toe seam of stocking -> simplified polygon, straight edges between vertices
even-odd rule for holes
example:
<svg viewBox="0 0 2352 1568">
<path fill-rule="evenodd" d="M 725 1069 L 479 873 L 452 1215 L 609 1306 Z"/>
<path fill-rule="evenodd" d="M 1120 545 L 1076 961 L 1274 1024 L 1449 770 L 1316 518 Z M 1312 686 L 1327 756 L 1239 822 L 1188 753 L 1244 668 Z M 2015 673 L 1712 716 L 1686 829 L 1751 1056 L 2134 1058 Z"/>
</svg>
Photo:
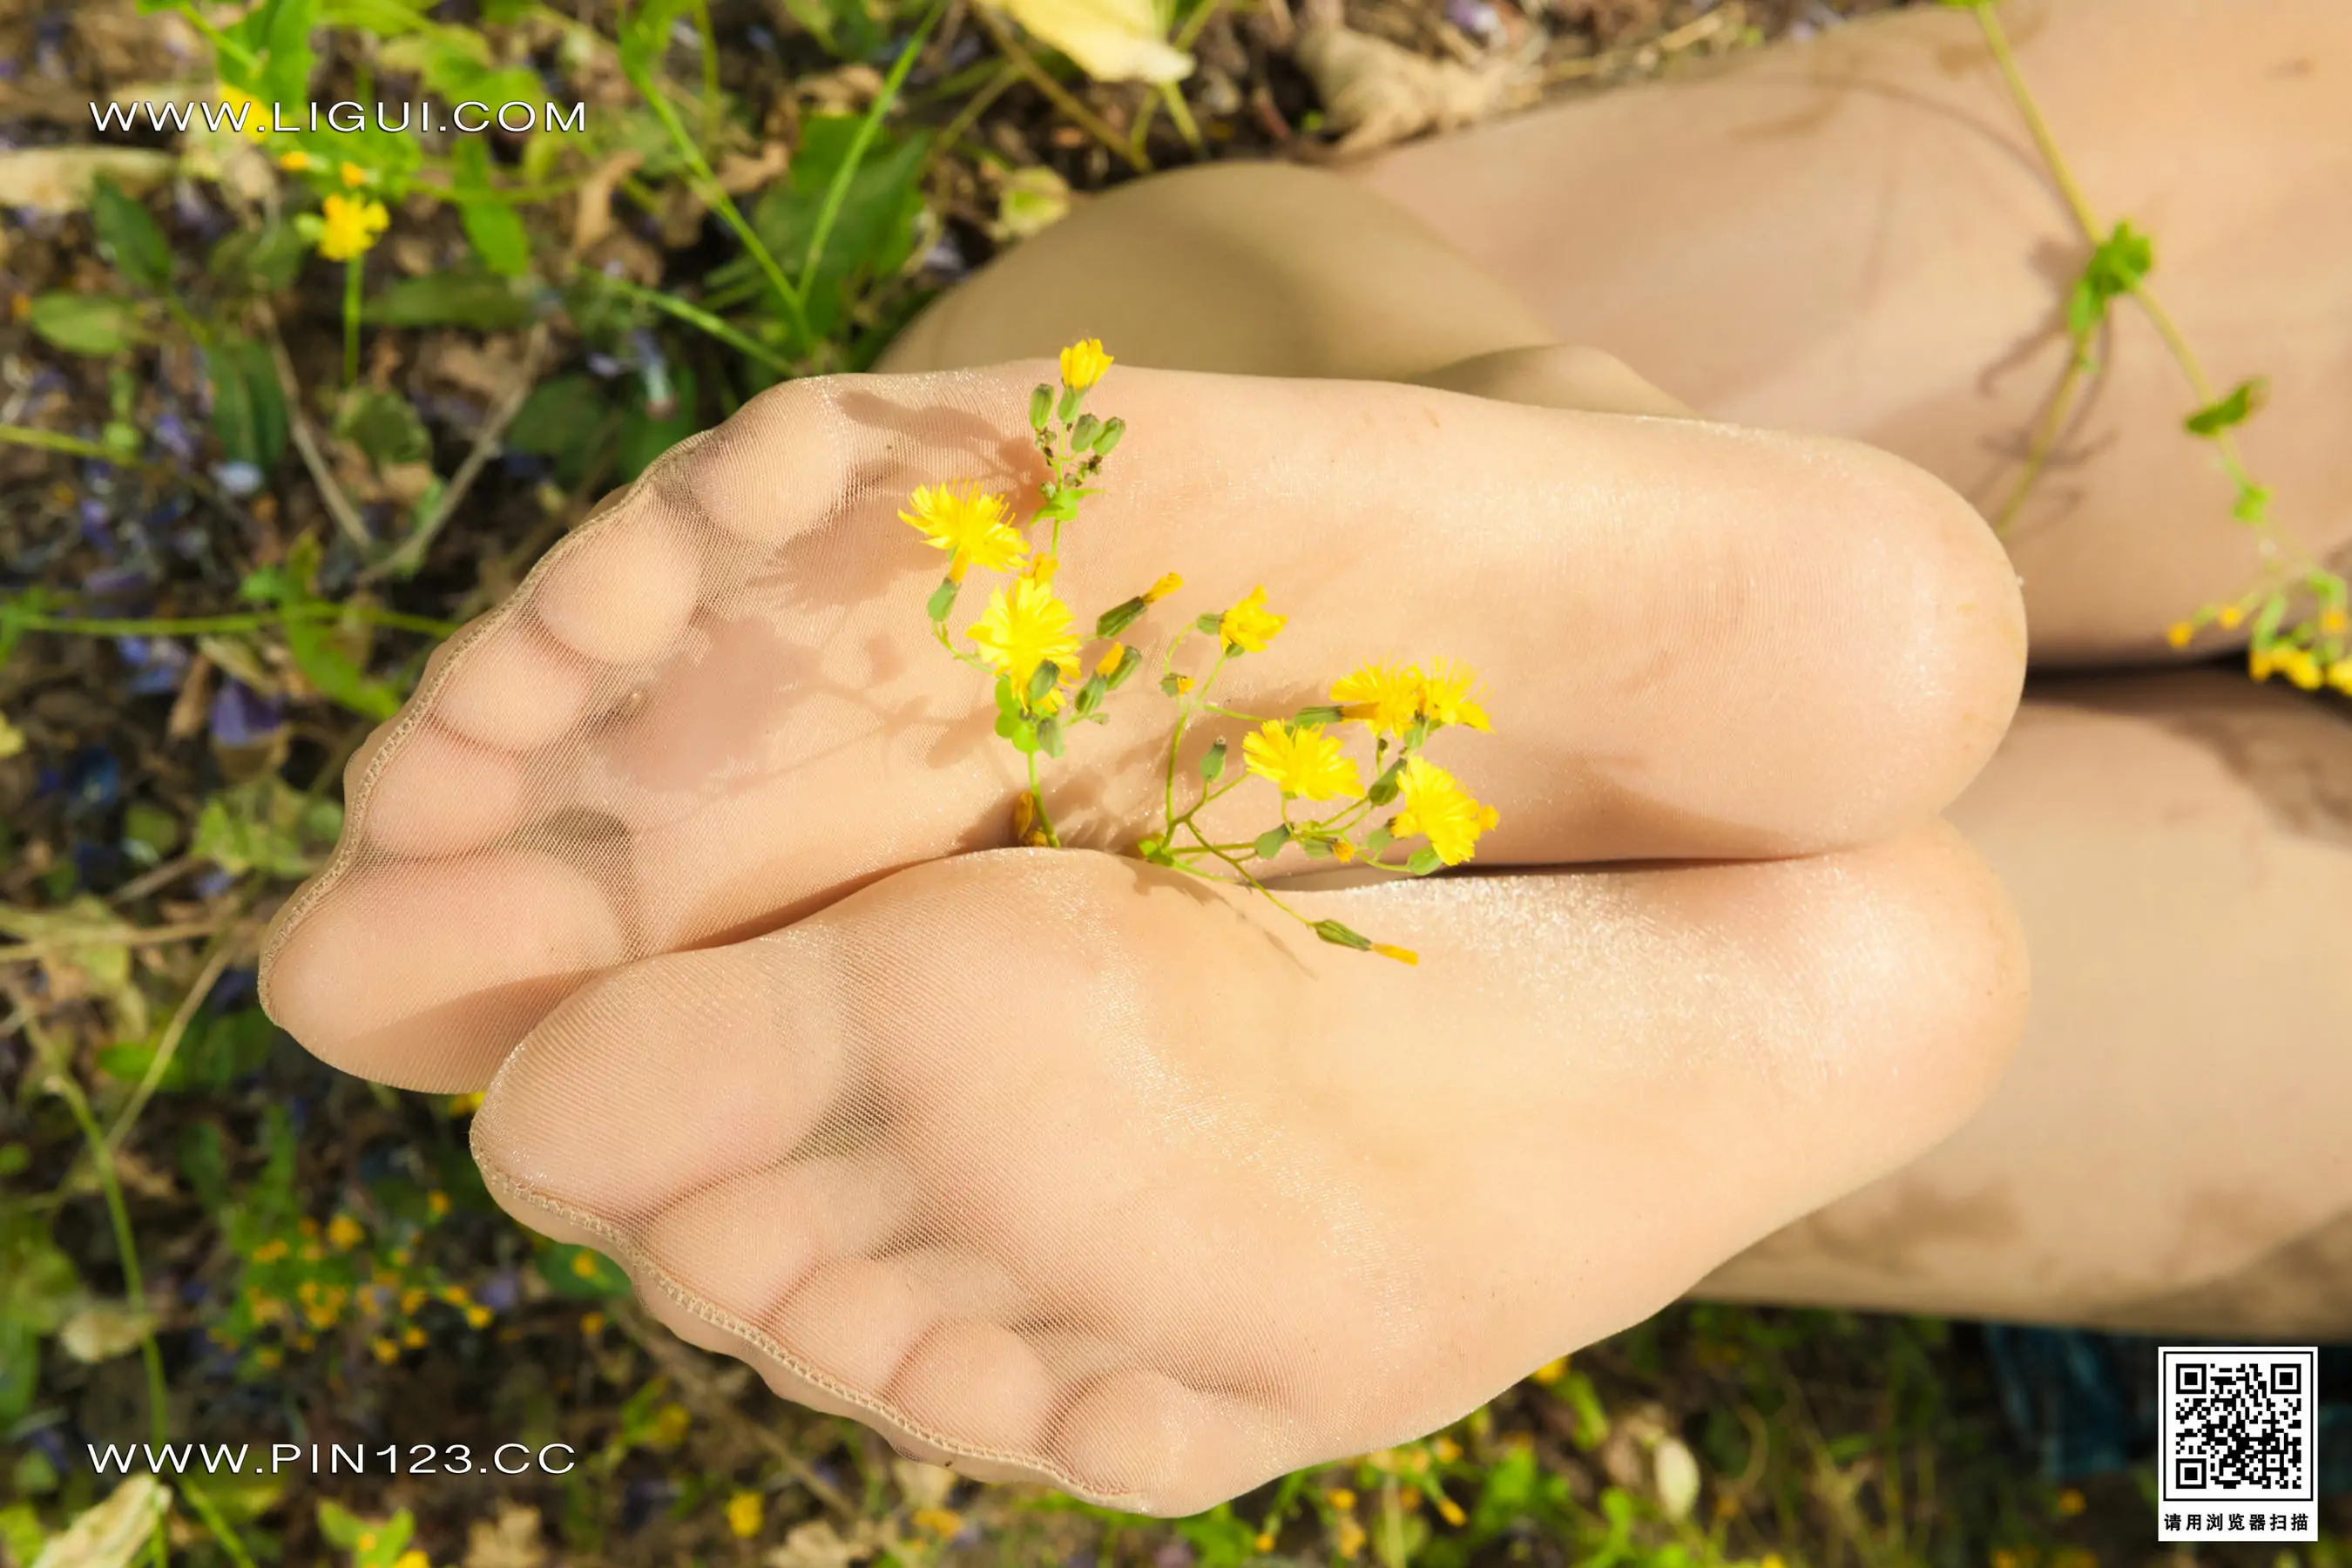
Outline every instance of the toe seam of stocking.
<svg viewBox="0 0 2352 1568">
<path fill-rule="evenodd" d="M 621 1231 L 604 1218 L 539 1192 L 485 1161 L 478 1161 L 486 1183 L 496 1194 L 559 1218 L 596 1237 L 635 1279 L 654 1283 L 669 1300 L 693 1316 L 752 1345 L 801 1380 L 853 1406 L 875 1415 L 916 1438 L 959 1457 L 1007 1464 L 1045 1476 L 1066 1491 L 1088 1502 L 1129 1511 L 1145 1511 L 1148 1500 L 1138 1494 L 1109 1494 L 1095 1489 L 1060 1465 L 1040 1457 L 977 1445 L 940 1431 L 912 1418 L 885 1400 L 861 1393 L 810 1365 L 768 1333 L 689 1292 Z"/>
</svg>

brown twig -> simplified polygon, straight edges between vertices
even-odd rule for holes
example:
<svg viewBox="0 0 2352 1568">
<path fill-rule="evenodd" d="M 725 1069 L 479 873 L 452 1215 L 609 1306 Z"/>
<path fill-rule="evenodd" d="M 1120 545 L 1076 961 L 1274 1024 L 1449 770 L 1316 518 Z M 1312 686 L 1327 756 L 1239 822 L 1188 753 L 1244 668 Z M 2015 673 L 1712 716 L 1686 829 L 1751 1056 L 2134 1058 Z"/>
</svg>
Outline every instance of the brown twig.
<svg viewBox="0 0 2352 1568">
<path fill-rule="evenodd" d="M 973 12 L 1004 57 L 1066 116 L 1140 174 L 1152 173 L 1152 166 L 1142 152 L 1128 145 L 1108 124 L 1051 77 L 987 5 L 977 6 Z"/>
<path fill-rule="evenodd" d="M 302 402 L 299 383 L 273 313 L 266 302 L 257 306 L 264 325 L 283 399 L 287 406 L 289 433 L 330 513 L 341 531 L 362 554 L 372 552 L 375 544 L 365 525 L 334 478 L 318 445 Z"/>
<path fill-rule="evenodd" d="M 433 540 L 454 514 L 489 459 L 498 454 L 506 430 L 533 391 L 550 341 L 549 324 L 542 321 L 531 328 L 515 383 L 485 422 L 468 455 L 444 490 L 433 511 L 416 525 L 394 552 L 362 572 L 359 581 L 365 584 L 393 574 L 406 575 L 415 572 Z"/>
</svg>

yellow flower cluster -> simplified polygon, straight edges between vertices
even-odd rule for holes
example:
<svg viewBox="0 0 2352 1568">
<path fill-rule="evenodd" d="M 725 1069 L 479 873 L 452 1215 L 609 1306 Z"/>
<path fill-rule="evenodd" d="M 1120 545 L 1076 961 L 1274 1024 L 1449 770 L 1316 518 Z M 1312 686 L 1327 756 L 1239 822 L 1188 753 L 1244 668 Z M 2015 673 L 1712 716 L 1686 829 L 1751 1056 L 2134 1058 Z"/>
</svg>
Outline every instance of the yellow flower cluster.
<svg viewBox="0 0 2352 1568">
<path fill-rule="evenodd" d="M 349 260 L 367 252 L 389 225 L 389 214 L 381 202 L 331 194 L 323 201 L 318 248 L 320 255 L 330 260 Z"/>
<path fill-rule="evenodd" d="M 1255 889 L 1327 942 L 1414 964 L 1412 950 L 1372 941 L 1335 920 L 1308 921 L 1248 869 L 1247 859 L 1272 860 L 1294 845 L 1307 856 L 1418 875 L 1466 862 L 1499 816 L 1422 752 L 1432 735 L 1452 725 L 1484 731 L 1492 728 L 1474 670 L 1453 660 L 1367 664 L 1332 685 L 1330 703 L 1281 717 L 1243 713 L 1211 700 L 1216 680 L 1234 660 L 1264 653 L 1289 625 L 1259 583 L 1222 611 L 1199 616 L 1166 647 L 1160 688 L 1179 703 L 1162 784 L 1165 820 L 1133 847 L 1148 862 Z M 927 605 L 935 637 L 952 657 L 994 681 L 997 732 L 1025 758 L 1029 787 L 1015 799 L 1012 821 L 1014 841 L 1046 847 L 1061 843 L 1039 785 L 1038 754 L 1059 758 L 1069 725 L 1108 722 L 1103 702 L 1134 673 L 1142 657 L 1120 634 L 1184 584 L 1173 572 L 1095 617 L 1090 637 L 1055 585 L 1063 525 L 1075 521 L 1096 478 L 1124 434 L 1124 421 L 1083 412 L 1086 397 L 1115 363 L 1097 339 L 1083 340 L 1059 355 L 1060 387 L 1034 387 L 1028 417 L 1048 476 L 1037 487 L 1040 503 L 1026 521 L 1015 517 L 1010 498 L 969 482 L 919 485 L 898 515 L 947 559 L 947 572 Z M 1196 820 L 1202 809 L 1253 777 L 1273 784 L 1282 800 L 1279 821 L 1246 844 L 1213 843 Z M 1240 719 L 1242 769 L 1223 783 L 1231 741 L 1219 737 L 1199 760 L 1199 798 L 1179 812 L 1175 772 L 1188 726 Z M 962 585 L 972 569 L 1006 574 L 959 644 L 947 624 Z M 1213 637 L 1213 657 L 1204 671 L 1179 670 L 1176 659 L 1194 630 Z M 1369 773 L 1346 746 L 1346 725 L 1362 722 L 1372 742 Z M 1426 841 L 1401 862 L 1385 858 L 1391 847 L 1413 838 Z M 1328 808 L 1319 817 L 1293 815 L 1299 801 Z M 1086 675 L 1086 643 L 1107 643 Z M 1051 524 L 1042 549 L 1030 530 Z"/>
</svg>

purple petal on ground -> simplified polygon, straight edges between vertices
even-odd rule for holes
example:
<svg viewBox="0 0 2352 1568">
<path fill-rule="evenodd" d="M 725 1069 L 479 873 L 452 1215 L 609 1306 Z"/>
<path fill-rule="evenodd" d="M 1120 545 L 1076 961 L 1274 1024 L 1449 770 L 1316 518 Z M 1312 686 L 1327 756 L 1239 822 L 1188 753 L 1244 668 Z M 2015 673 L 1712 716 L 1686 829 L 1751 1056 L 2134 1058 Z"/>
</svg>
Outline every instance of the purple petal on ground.
<svg viewBox="0 0 2352 1568">
<path fill-rule="evenodd" d="M 154 695 L 176 690 L 182 683 L 191 658 L 185 647 L 174 638 L 134 637 L 117 638 L 117 649 L 134 671 L 126 687 L 133 695 Z"/>
<path fill-rule="evenodd" d="M 213 699 L 209 718 L 210 733 L 223 746 L 240 747 L 263 743 L 272 738 L 285 724 L 282 706 L 232 678 L 224 681 Z"/>
<path fill-rule="evenodd" d="M 509 1310 L 520 1300 L 520 1279 L 515 1269 L 509 1268 L 500 1270 L 475 1290 L 476 1300 L 494 1311 Z"/>
<path fill-rule="evenodd" d="M 151 427 L 151 432 L 157 443 L 183 462 L 193 461 L 198 453 L 197 441 L 177 411 L 166 408 L 160 413 Z"/>
<path fill-rule="evenodd" d="M 96 548 L 109 554 L 112 553 L 115 543 L 110 525 L 110 514 L 104 501 L 92 498 L 84 498 L 78 505 L 78 527 L 83 539 Z"/>
<path fill-rule="evenodd" d="M 89 574 L 82 582 L 83 592 L 94 597 L 115 598 L 138 593 L 152 585 L 152 577 L 146 566 L 136 564 L 103 567 Z"/>
</svg>

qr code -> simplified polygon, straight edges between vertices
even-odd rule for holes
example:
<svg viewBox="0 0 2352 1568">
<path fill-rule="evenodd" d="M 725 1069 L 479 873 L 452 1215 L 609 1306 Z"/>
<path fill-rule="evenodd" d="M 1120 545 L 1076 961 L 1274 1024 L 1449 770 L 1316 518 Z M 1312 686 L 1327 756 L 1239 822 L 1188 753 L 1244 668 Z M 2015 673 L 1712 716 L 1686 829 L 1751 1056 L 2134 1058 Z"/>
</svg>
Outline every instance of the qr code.
<svg viewBox="0 0 2352 1568">
<path fill-rule="evenodd" d="M 2164 1347 L 2159 1350 L 2159 1540 L 2167 1541 L 2224 1540 L 2316 1540 L 2315 1476 L 2317 1352 L 2312 1347 Z"/>
</svg>

